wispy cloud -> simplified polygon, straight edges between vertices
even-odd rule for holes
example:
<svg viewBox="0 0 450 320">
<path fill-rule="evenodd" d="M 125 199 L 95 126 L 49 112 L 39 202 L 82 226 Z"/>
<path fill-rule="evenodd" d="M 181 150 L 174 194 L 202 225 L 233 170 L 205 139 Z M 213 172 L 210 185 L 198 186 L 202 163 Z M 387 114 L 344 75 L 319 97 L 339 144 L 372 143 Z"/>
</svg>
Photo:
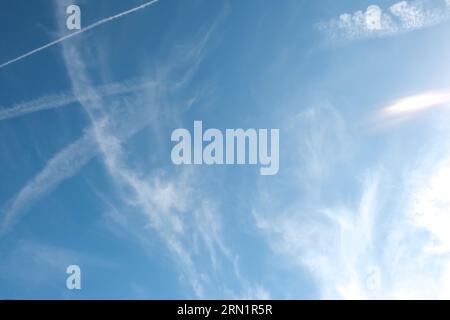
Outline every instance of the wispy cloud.
<svg viewBox="0 0 450 320">
<path fill-rule="evenodd" d="M 172 256 L 185 282 L 189 283 L 196 296 L 213 295 L 220 295 L 220 291 L 211 284 L 223 282 L 214 270 L 228 263 L 230 268 L 235 269 L 235 256 L 227 248 L 221 236 L 221 220 L 213 201 L 206 196 L 194 193 L 193 181 L 199 180 L 195 173 L 189 170 L 179 172 L 157 168 L 148 172 L 136 169 L 129 162 L 130 150 L 125 151 L 124 138 L 120 134 L 122 128 L 133 129 L 150 125 L 156 127 L 165 121 L 161 114 L 169 115 L 171 121 L 177 121 L 180 114 L 163 103 L 165 91 L 160 89 L 169 87 L 176 89 L 188 84 L 191 76 L 205 55 L 206 45 L 216 23 L 205 33 L 203 38 L 189 50 L 189 56 L 181 61 L 181 65 L 188 67 L 181 77 L 182 81 L 173 86 L 169 84 L 175 79 L 169 75 L 174 68 L 180 68 L 179 61 L 170 61 L 171 66 L 161 68 L 157 77 L 157 90 L 149 90 L 142 98 L 147 108 L 135 106 L 136 101 L 119 106 L 125 102 L 120 101 L 117 110 L 125 109 L 124 113 L 114 114 L 104 107 L 107 101 L 93 85 L 82 54 L 76 46 L 66 41 L 63 45 L 64 58 L 71 81 L 74 94 L 81 103 L 91 120 L 92 130 L 90 137 L 97 147 L 106 168 L 119 193 L 122 205 L 147 218 L 147 225 L 130 231 L 143 235 L 143 232 L 156 232 Z M 260 287 L 253 290 L 250 284 L 244 283 L 247 293 L 263 294 L 264 290 Z M 39 190 L 46 185 L 33 184 L 33 190 Z M 49 170 L 58 178 L 65 178 L 53 170 Z M 144 235 L 141 239 L 146 242 L 150 237 Z M 18 203 L 28 203 L 22 198 Z M 57 1 L 58 6 L 65 5 Z M 128 220 L 135 218 L 127 216 Z M 209 262 L 204 259 L 205 254 Z M 168 109 L 161 110 L 162 106 Z M 159 122 L 153 121 L 156 117 Z"/>
<path fill-rule="evenodd" d="M 213 32 L 217 27 L 217 21 L 190 47 L 186 47 L 182 59 L 177 56 L 160 67 L 150 82 L 156 84 L 144 88 L 137 95 L 134 91 L 127 98 L 115 97 L 109 100 L 110 92 L 124 93 L 134 86 L 116 85 L 114 89 L 94 87 L 83 53 L 75 43 L 63 42 L 63 56 L 72 86 L 73 95 L 53 96 L 51 100 L 54 106 L 74 100 L 79 101 L 91 121 L 91 128 L 86 131 L 84 136 L 54 156 L 37 176 L 28 182 L 6 208 L 2 225 L 4 232 L 12 228 L 29 206 L 44 196 L 64 180 L 76 174 L 88 161 L 97 156 L 101 159 L 118 195 L 117 200 L 121 210 L 115 210 L 114 217 L 131 234 L 137 237 L 148 248 L 152 248 L 152 235 L 158 235 L 174 262 L 184 283 L 188 284 L 196 297 L 230 296 L 267 298 L 270 294 L 260 285 L 255 286 L 240 275 L 237 255 L 228 248 L 222 236 L 222 220 L 214 199 L 194 191 L 201 178 L 196 172 L 190 169 L 178 171 L 161 167 L 145 170 L 135 168 L 130 160 L 133 154 L 126 146 L 127 139 L 143 128 L 151 126 L 157 131 L 166 122 L 177 123 L 183 111 L 165 103 L 168 90 L 174 95 L 176 90 L 187 86 L 204 57 Z M 51 107 L 38 101 L 23 105 L 18 105 L 8 117 Z M 220 269 L 229 268 L 231 272 L 224 272 L 233 280 L 225 279 Z M 147 225 L 135 225 L 130 221 L 142 221 L 144 216 Z M 122 210 L 129 211 L 135 215 L 122 216 Z M 55 4 L 61 8 L 66 4 L 58 0 Z"/>
<path fill-rule="evenodd" d="M 332 169 L 329 164 L 330 157 L 335 158 L 335 165 L 348 158 L 351 148 L 348 143 L 348 129 L 340 112 L 328 102 L 322 102 L 314 106 L 301 111 L 289 119 L 287 127 L 293 140 L 291 143 L 294 144 L 290 149 L 289 156 L 294 164 L 293 171 L 301 171 L 302 177 L 305 181 L 321 179 L 328 175 Z M 300 164 L 296 159 L 301 159 Z"/>
<path fill-rule="evenodd" d="M 141 129 L 145 125 L 137 121 L 133 122 L 121 112 L 121 117 L 117 117 L 114 123 L 106 118 L 99 119 L 92 128 L 86 130 L 82 137 L 77 140 L 66 147 L 49 160 L 43 169 L 32 179 L 27 183 L 7 206 L 3 209 L 4 213 L 1 220 L 0 227 L 0 235 L 8 232 L 32 204 L 46 195 L 56 187 L 63 181 L 75 175 L 93 158 L 99 155 L 100 151 L 95 137 L 100 127 L 108 125 L 114 125 L 116 134 L 110 144 L 119 143 L 129 138 Z M 150 121 L 154 118 L 147 118 L 146 121 Z"/>
<path fill-rule="evenodd" d="M 402 162 L 400 168 L 393 167 L 392 154 L 388 158 L 388 164 L 380 160 L 369 166 L 360 168 L 352 167 L 352 183 L 326 178 L 318 172 L 312 173 L 298 164 L 302 174 L 286 188 L 286 183 L 276 185 L 272 188 L 284 188 L 285 193 L 294 194 L 298 198 L 287 205 L 281 205 L 261 188 L 260 201 L 255 203 L 253 213 L 257 227 L 275 254 L 292 268 L 293 274 L 306 270 L 312 275 L 316 282 L 319 294 L 316 298 L 358 299 L 437 298 L 448 298 L 450 278 L 450 239 L 447 231 L 450 224 L 448 216 L 450 201 L 447 190 L 450 171 L 448 133 L 448 126 L 445 134 L 440 133 L 434 138 L 434 143 L 423 148 L 417 160 L 411 159 Z M 318 194 L 313 190 L 333 189 L 330 185 L 345 186 L 346 191 L 337 198 L 336 193 Z M 336 139 L 331 136 L 321 136 L 320 131 L 311 130 L 304 133 L 316 135 L 323 145 L 328 145 Z M 311 179 L 312 187 L 305 190 L 302 178 L 312 174 L 317 178 Z M 322 158 L 322 166 L 333 166 L 334 157 Z M 314 161 L 316 157 L 310 156 L 304 161 Z M 290 143 L 287 148 L 295 149 Z"/>
<path fill-rule="evenodd" d="M 84 136 L 57 154 L 49 161 L 44 169 L 34 178 L 28 182 L 11 202 L 4 210 L 0 225 L 0 235 L 4 234 L 10 230 L 19 219 L 20 215 L 24 213 L 28 206 L 46 194 L 62 181 L 72 176 L 94 156 L 97 149 L 90 133 L 86 133 Z"/>
<path fill-rule="evenodd" d="M 448 188 L 449 164 L 447 157 L 434 169 L 417 168 L 412 170 L 409 177 L 419 175 L 421 179 L 416 179 L 412 185 L 409 178 L 402 182 L 405 192 L 397 197 L 405 202 L 390 202 L 390 210 L 382 204 L 388 197 L 383 186 L 382 174 L 374 172 L 367 176 L 362 188 L 362 195 L 357 206 L 317 207 L 316 211 L 301 214 L 305 207 L 299 207 L 298 211 L 288 210 L 275 217 L 265 214 L 265 210 L 255 211 L 254 215 L 259 228 L 276 254 L 284 256 L 293 268 L 306 268 L 316 280 L 321 298 L 346 299 L 411 299 L 448 298 L 450 294 L 448 288 L 450 284 L 450 244 L 447 230 L 450 224 L 448 216 L 449 204 Z"/>
<path fill-rule="evenodd" d="M 366 177 L 364 192 L 356 208 L 350 209 L 343 206 L 334 208 L 318 207 L 313 211 L 301 213 L 302 206 L 292 210 L 288 210 L 282 213 L 275 219 L 255 210 L 254 214 L 258 228 L 268 236 L 269 243 L 276 252 L 286 256 L 286 260 L 291 262 L 292 266 L 307 268 L 320 285 L 320 297 L 329 299 L 344 298 L 362 298 L 367 290 L 365 283 L 366 277 L 365 273 L 373 263 L 372 258 L 374 225 L 379 184 L 377 174 Z"/>
<path fill-rule="evenodd" d="M 9 119 L 40 111 L 64 107 L 76 103 L 94 99 L 97 97 L 89 94 L 81 97 L 75 95 L 71 93 L 63 93 L 59 94 L 51 94 L 25 102 L 23 102 L 16 104 L 11 107 L 0 107 L 0 121 Z M 126 81 L 119 83 L 108 84 L 95 89 L 99 97 L 107 97 L 117 95 L 121 95 L 130 93 L 134 93 L 148 89 L 153 86 L 155 86 L 155 82 L 139 82 L 135 80 L 130 81 Z"/>
<path fill-rule="evenodd" d="M 450 3 L 446 0 L 414 0 L 412 1 L 401 1 L 385 9 L 375 4 L 370 6 L 364 11 L 360 10 L 353 13 L 343 13 L 336 19 L 330 21 L 319 23 L 318 29 L 324 32 L 333 40 L 354 40 L 375 37 L 391 36 L 433 26 L 447 21 L 450 17 Z"/>
<path fill-rule="evenodd" d="M 153 0 L 143 4 L 139 6 L 101 20 L 89 25 L 82 29 L 69 34 L 33 50 L 1 64 L 0 65 L 0 69 L 33 55 L 48 48 L 63 42 L 69 39 L 88 31 L 96 28 L 104 24 L 120 18 L 135 12 L 143 9 L 157 2 L 159 0 Z"/>
</svg>

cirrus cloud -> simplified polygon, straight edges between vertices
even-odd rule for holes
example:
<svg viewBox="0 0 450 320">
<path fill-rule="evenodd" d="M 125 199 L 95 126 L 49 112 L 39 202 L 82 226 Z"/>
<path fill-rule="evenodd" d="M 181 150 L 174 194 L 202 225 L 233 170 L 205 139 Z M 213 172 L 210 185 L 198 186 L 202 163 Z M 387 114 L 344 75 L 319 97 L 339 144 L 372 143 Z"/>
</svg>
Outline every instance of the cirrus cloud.
<svg viewBox="0 0 450 320">
<path fill-rule="evenodd" d="M 371 5 L 364 11 L 360 10 L 352 13 L 343 13 L 338 18 L 318 24 L 318 29 L 327 34 L 331 40 L 355 40 L 367 38 L 378 37 L 391 36 L 433 26 L 447 21 L 450 17 L 450 1 L 446 0 L 417 0 L 413 1 L 401 1 L 394 4 L 388 8 L 384 9 L 377 5 Z"/>
</svg>

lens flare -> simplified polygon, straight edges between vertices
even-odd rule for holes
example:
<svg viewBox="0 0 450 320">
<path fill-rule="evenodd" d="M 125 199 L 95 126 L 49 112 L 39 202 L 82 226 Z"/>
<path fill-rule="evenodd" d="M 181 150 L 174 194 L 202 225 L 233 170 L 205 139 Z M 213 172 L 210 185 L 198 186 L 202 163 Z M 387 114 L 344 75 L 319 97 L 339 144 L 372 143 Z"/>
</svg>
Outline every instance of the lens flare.
<svg viewBox="0 0 450 320">
<path fill-rule="evenodd" d="M 450 101 L 450 91 L 437 91 L 433 92 L 430 92 L 418 95 L 411 96 L 403 98 L 388 106 L 383 109 L 383 114 L 392 116 L 397 115 L 404 115 L 419 112 L 437 106 L 442 105 Z"/>
</svg>

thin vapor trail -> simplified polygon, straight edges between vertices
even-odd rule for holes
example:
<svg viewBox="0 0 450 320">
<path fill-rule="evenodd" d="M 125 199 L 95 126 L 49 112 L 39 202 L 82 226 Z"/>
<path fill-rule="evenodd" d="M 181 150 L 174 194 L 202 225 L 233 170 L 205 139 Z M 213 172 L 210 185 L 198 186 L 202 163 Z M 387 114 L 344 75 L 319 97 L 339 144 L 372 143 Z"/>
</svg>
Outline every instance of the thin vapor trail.
<svg viewBox="0 0 450 320">
<path fill-rule="evenodd" d="M 32 55 L 55 45 L 80 34 L 93 29 L 113 20 L 120 18 L 124 16 L 145 8 L 159 1 L 160 0 L 152 0 L 141 5 L 123 12 L 101 20 L 90 25 L 78 31 L 72 33 L 68 35 L 62 37 L 47 44 L 6 62 L 0 65 L 0 69 L 1 69 L 9 65 L 19 61 Z"/>
<path fill-rule="evenodd" d="M 53 94 L 38 98 L 27 102 L 23 102 L 7 108 L 0 108 L 0 121 L 22 116 L 30 113 L 67 106 L 73 103 L 79 102 L 81 103 L 90 100 L 95 99 L 98 95 L 87 94 L 81 97 L 78 97 L 72 93 L 63 93 L 61 94 Z M 155 84 L 150 81 L 145 82 L 127 81 L 129 82 L 108 84 L 98 88 L 98 93 L 101 97 L 106 96 L 111 96 L 136 92 L 145 90 L 153 86 Z"/>
</svg>

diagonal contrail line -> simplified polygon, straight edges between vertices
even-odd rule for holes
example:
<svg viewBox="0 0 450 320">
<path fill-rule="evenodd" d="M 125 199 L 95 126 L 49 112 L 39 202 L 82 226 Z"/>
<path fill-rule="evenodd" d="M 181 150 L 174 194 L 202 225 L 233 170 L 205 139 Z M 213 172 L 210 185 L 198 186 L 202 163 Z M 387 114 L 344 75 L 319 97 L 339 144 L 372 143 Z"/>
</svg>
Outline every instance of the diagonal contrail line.
<svg viewBox="0 0 450 320">
<path fill-rule="evenodd" d="M 90 25 L 78 31 L 72 33 L 68 35 L 62 37 L 47 44 L 33 50 L 18 57 L 8 61 L 0 65 L 0 69 L 12 64 L 32 55 L 48 48 L 80 34 L 93 29 L 113 20 L 120 18 L 124 16 L 145 8 L 159 1 L 160 0 L 152 0 L 141 5 L 123 12 L 101 20 Z"/>
</svg>

